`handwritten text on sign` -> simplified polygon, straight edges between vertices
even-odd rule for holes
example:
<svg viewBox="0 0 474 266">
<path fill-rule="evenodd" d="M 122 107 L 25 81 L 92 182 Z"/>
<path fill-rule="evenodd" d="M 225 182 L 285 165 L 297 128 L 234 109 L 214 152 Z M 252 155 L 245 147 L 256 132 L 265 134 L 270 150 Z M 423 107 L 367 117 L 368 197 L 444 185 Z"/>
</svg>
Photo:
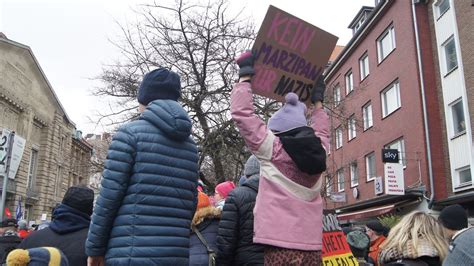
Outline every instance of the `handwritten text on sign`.
<svg viewBox="0 0 474 266">
<path fill-rule="evenodd" d="M 310 99 L 312 87 L 319 75 L 323 72 L 332 51 L 337 41 L 336 37 L 314 26 L 275 7 L 270 6 L 260 29 L 253 48 L 257 60 L 255 64 L 256 74 L 252 81 L 252 87 L 257 94 L 281 101 L 288 92 L 294 92 L 299 95 L 300 100 L 307 103 Z"/>
</svg>

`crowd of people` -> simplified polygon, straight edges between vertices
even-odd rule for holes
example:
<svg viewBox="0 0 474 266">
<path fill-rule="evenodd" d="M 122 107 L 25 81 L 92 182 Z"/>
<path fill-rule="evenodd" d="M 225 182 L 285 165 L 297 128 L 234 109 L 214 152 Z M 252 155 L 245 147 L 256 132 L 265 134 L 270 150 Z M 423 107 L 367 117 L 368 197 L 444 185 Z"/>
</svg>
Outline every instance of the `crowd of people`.
<svg viewBox="0 0 474 266">
<path fill-rule="evenodd" d="M 323 107 L 325 86 L 323 76 L 318 79 L 311 94 L 311 107 L 300 102 L 297 94 L 290 92 L 286 94 L 283 105 L 266 123 L 255 114 L 251 86 L 254 58 L 251 52 L 247 51 L 238 57 L 239 79 L 232 90 L 230 109 L 232 118 L 252 155 L 246 161 L 242 176 L 237 185 L 231 181 L 220 182 L 211 192 L 199 179 L 198 150 L 191 136 L 192 123 L 187 113 L 178 102 L 181 93 L 180 76 L 165 68 L 156 69 L 145 75 L 138 91 L 140 117 L 118 129 L 109 148 L 99 194 L 94 203 L 94 192 L 87 187 L 77 186 L 69 188 L 62 201 L 54 210 L 51 223 L 43 229 L 31 233 L 25 232 L 25 224 L 10 220 L 4 221 L 1 226 L 2 263 L 9 265 L 176 265 L 322 265 L 323 203 L 321 196 L 322 174 L 326 169 L 326 153 L 329 147 L 329 119 Z M 360 265 L 443 265 L 474 265 L 474 253 L 468 248 L 474 239 L 474 231 L 468 227 L 467 213 L 460 205 L 453 205 L 444 209 L 438 219 L 424 212 L 413 212 L 405 216 L 391 229 L 376 220 L 343 229 L 348 245 Z"/>
<path fill-rule="evenodd" d="M 469 249 L 474 238 L 474 232 L 469 225 L 467 211 L 460 205 L 456 204 L 444 208 L 440 213 L 437 219 L 432 215 L 419 211 L 414 211 L 404 216 L 396 225 L 391 228 L 386 227 L 378 220 L 369 221 L 365 224 L 343 228 L 347 238 L 347 242 L 353 254 L 362 266 L 381 265 L 394 266 L 398 265 L 431 266 L 444 265 L 448 266 L 463 265 L 474 265 L 474 251 Z"/>
</svg>

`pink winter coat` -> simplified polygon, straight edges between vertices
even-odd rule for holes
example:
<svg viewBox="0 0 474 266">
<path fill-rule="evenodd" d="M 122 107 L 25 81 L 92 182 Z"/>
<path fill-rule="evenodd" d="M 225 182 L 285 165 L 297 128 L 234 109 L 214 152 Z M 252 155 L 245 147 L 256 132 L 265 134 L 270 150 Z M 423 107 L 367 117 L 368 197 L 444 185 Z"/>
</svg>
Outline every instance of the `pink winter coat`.
<svg viewBox="0 0 474 266">
<path fill-rule="evenodd" d="M 311 175 L 301 172 L 283 148 L 279 138 L 270 131 L 265 124 L 254 112 L 252 93 L 249 82 L 236 83 L 231 95 L 231 115 L 251 152 L 259 159 L 261 167 L 259 189 L 254 210 L 254 242 L 283 248 L 310 251 L 322 250 L 322 224 L 323 208 L 320 193 L 322 181 L 319 175 Z M 316 109 L 312 115 L 312 126 L 326 151 L 328 150 L 329 138 L 328 126 L 329 122 L 327 114 L 321 109 Z"/>
</svg>

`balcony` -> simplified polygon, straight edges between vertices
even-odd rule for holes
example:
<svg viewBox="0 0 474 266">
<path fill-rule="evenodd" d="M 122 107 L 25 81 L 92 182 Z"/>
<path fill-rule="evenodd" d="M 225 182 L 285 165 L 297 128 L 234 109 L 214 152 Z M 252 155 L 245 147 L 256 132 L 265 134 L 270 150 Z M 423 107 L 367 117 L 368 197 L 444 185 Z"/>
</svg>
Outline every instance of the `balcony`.
<svg viewBox="0 0 474 266">
<path fill-rule="evenodd" d="M 16 184 L 14 180 L 10 179 L 9 179 L 7 183 L 7 193 L 10 194 L 15 194 L 16 190 Z M 3 176 L 0 176 L 0 191 L 2 191 L 3 187 Z"/>
<path fill-rule="evenodd" d="M 28 187 L 26 191 L 26 204 L 33 203 L 39 200 L 39 193 L 36 188 Z"/>
</svg>

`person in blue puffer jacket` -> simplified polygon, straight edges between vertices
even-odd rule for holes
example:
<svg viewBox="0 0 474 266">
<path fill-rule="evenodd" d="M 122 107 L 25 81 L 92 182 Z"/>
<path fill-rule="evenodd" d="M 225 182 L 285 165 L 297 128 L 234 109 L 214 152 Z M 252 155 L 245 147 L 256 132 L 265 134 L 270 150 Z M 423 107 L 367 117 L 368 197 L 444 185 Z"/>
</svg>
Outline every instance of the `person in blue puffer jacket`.
<svg viewBox="0 0 474 266">
<path fill-rule="evenodd" d="M 197 204 L 198 157 L 197 146 L 191 138 L 191 120 L 177 100 L 180 96 L 180 78 L 178 74 L 161 67 L 146 74 L 138 90 L 138 97 L 140 116 L 136 120 L 122 126 L 114 136 L 109 148 L 101 183 L 101 190 L 96 202 L 86 244 L 86 253 L 89 257 L 87 265 L 189 265 L 190 226 Z"/>
</svg>

